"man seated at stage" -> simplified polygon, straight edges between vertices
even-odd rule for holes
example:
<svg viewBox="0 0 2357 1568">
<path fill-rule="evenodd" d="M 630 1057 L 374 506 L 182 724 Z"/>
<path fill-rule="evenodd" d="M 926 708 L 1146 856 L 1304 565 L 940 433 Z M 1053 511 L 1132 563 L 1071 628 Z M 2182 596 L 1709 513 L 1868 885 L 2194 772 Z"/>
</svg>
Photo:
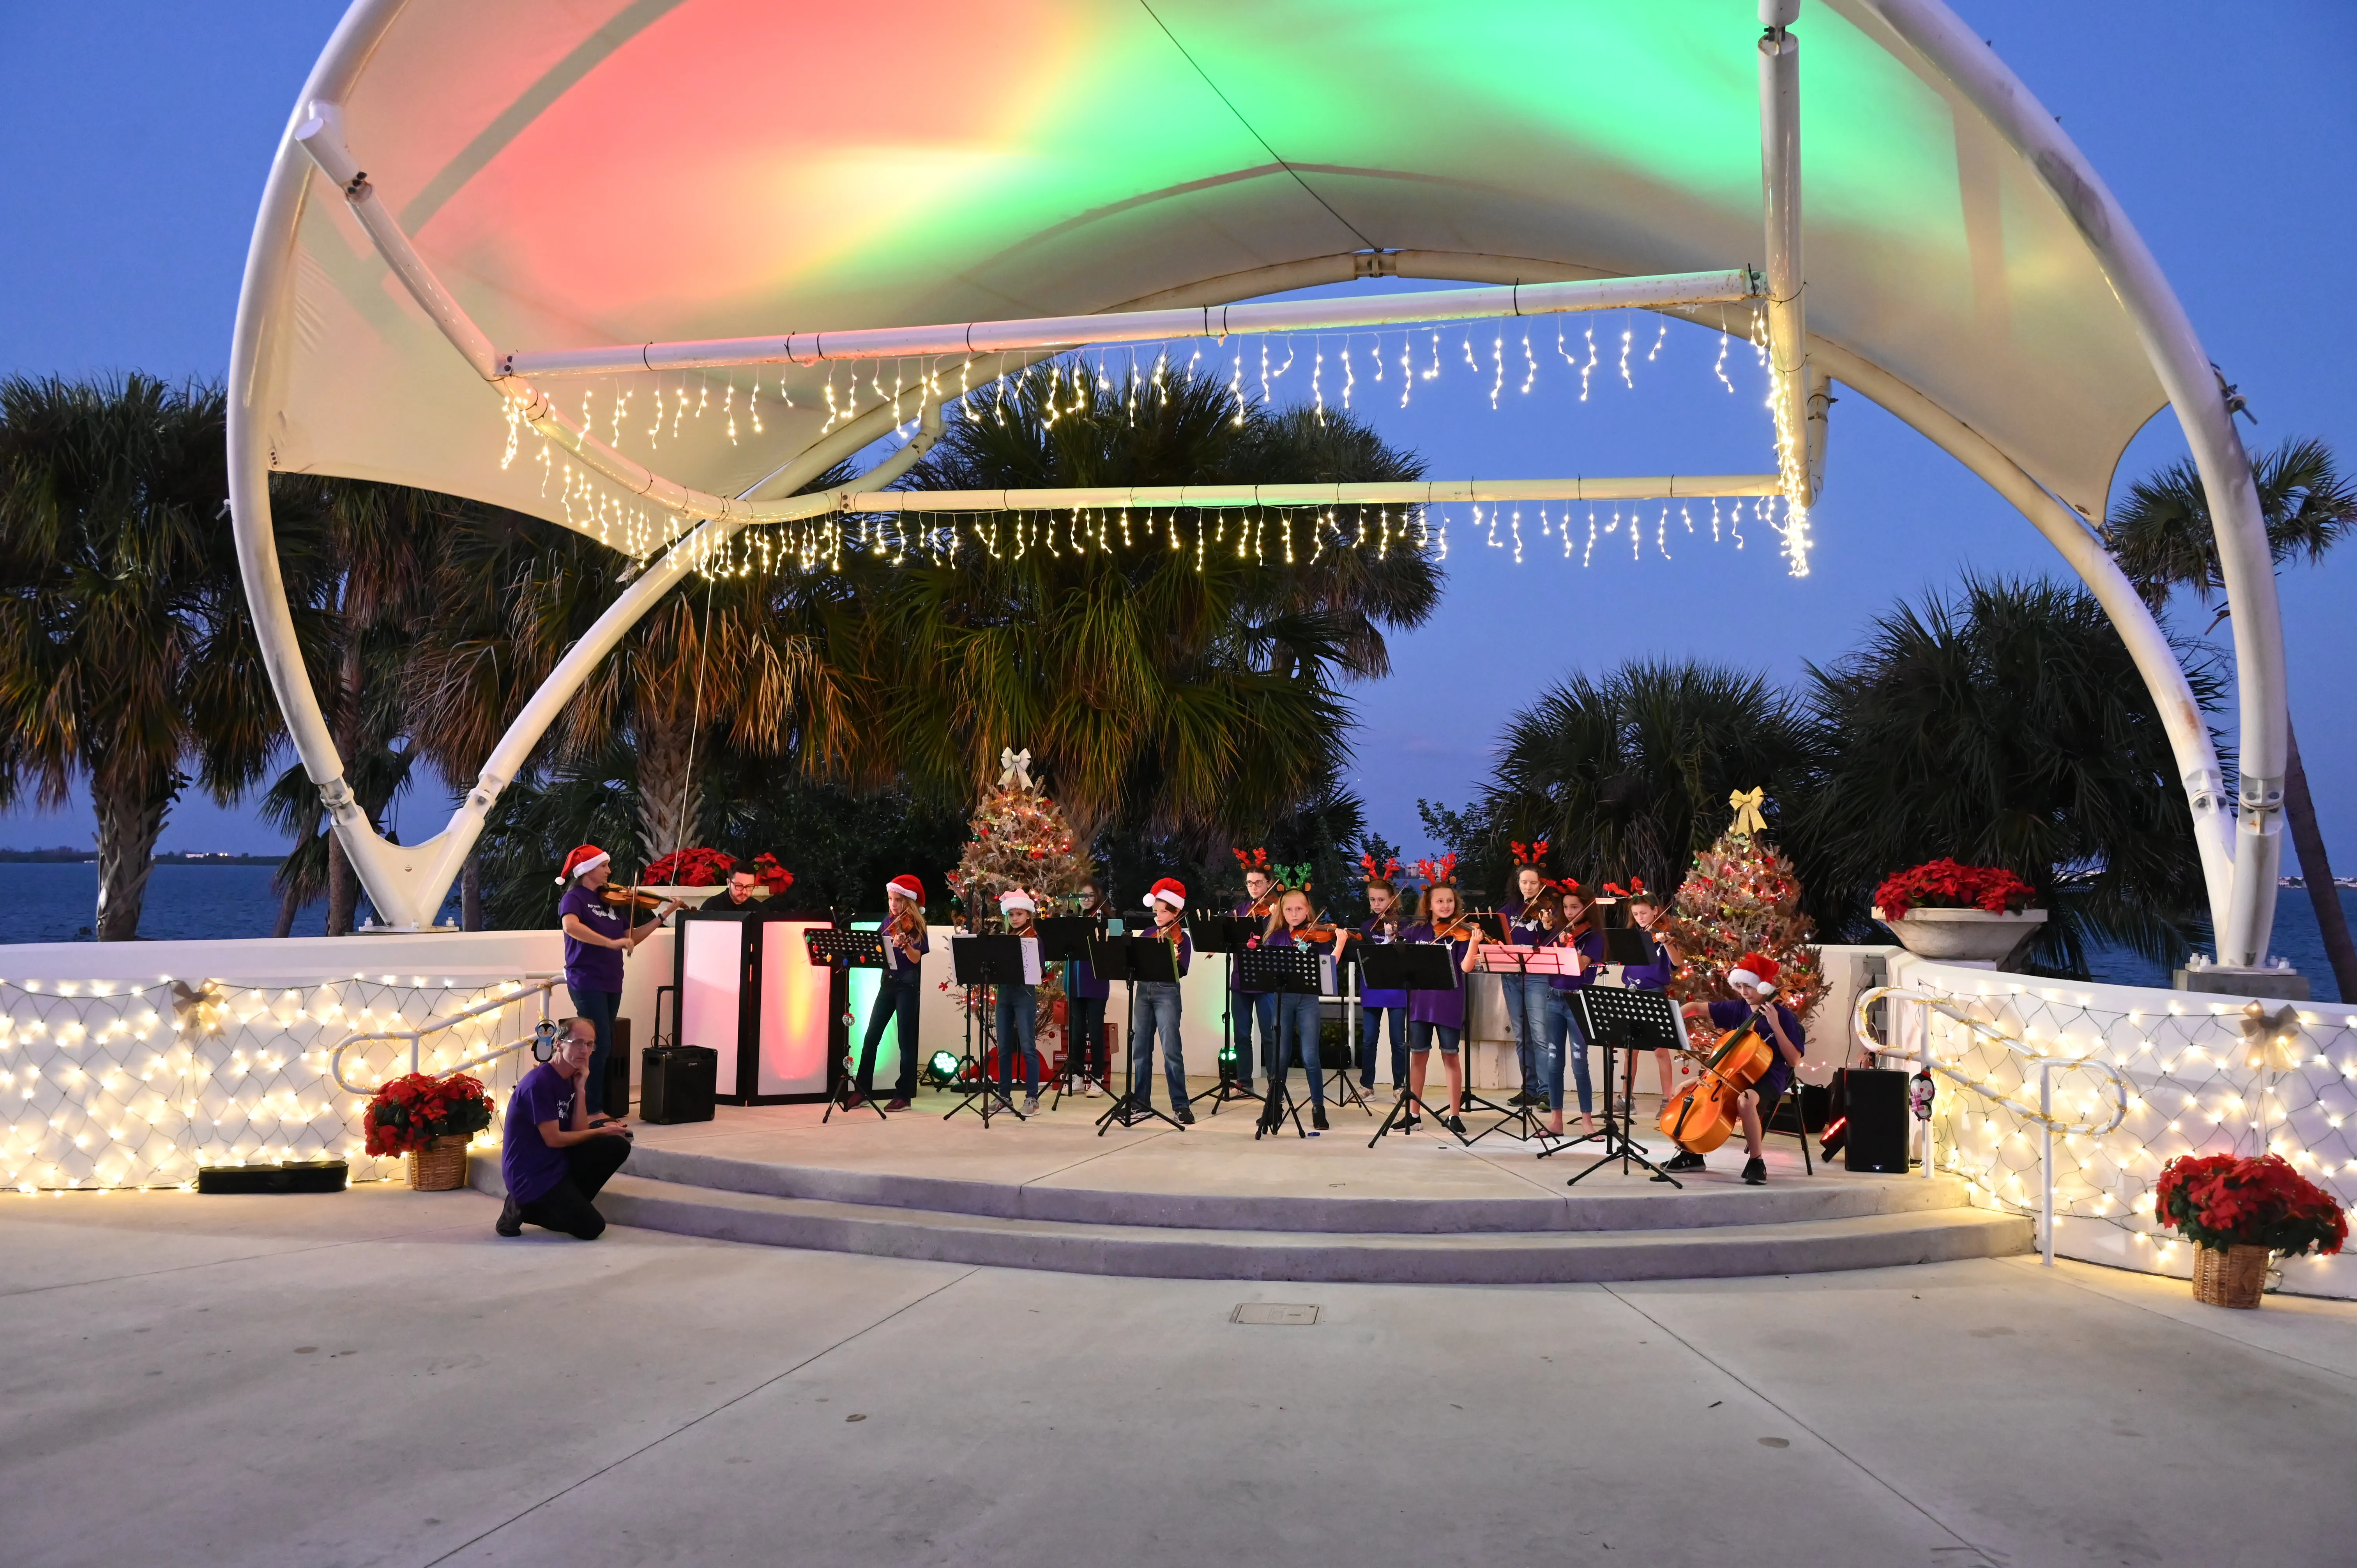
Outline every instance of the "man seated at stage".
<svg viewBox="0 0 2357 1568">
<path fill-rule="evenodd" d="M 1723 1033 L 1741 1027 L 1757 1013 L 1776 1052 L 1772 1064 L 1753 1087 L 1743 1091 L 1737 1102 L 1749 1157 L 1741 1176 L 1746 1185 L 1765 1184 L 1762 1126 L 1759 1107 L 1763 1101 L 1773 1105 L 1792 1084 L 1804 1057 L 1804 1032 L 1799 1018 L 1777 996 L 1772 985 L 1781 971 L 1776 961 L 1758 952 L 1746 953 L 1727 977 L 1737 1000 L 1686 1004 L 1683 1011 L 1690 1022 L 1706 1016 L 1713 1028 Z M 1706 1162 L 1701 1155 L 1683 1150 L 1665 1163 L 1664 1169 L 1674 1172 L 1704 1169 Z"/>
<path fill-rule="evenodd" d="M 596 1042 L 594 1025 L 586 1017 L 568 1018 L 552 1060 L 536 1066 L 521 1080 L 510 1100 L 503 1135 L 502 1167 L 508 1197 L 495 1228 L 500 1236 L 516 1237 L 527 1222 L 588 1240 L 600 1235 L 607 1225 L 592 1200 L 629 1156 L 631 1145 L 626 1123 L 612 1119 L 592 1127 L 587 1121 L 586 1086 Z"/>
<path fill-rule="evenodd" d="M 759 877 L 749 869 L 738 868 L 730 874 L 723 897 L 707 903 L 706 908 L 748 908 L 756 902 L 754 895 L 759 885 Z"/>
</svg>

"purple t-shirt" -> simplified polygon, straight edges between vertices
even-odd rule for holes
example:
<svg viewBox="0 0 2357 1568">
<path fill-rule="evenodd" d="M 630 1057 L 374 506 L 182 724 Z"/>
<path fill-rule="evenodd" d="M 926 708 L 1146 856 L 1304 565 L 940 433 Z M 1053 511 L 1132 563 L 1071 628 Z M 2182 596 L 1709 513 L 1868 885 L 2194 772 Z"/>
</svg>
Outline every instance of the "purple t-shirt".
<svg viewBox="0 0 2357 1568">
<path fill-rule="evenodd" d="M 1367 989 L 1361 994 L 1362 1006 L 1369 1009 L 1405 1008 L 1409 1004 L 1409 993 L 1403 989 Z M 1382 935 L 1383 917 L 1371 917 L 1361 928 L 1363 940 L 1379 945 L 1386 945 L 1399 939 Z"/>
<path fill-rule="evenodd" d="M 551 1063 L 541 1063 L 524 1076 L 511 1097 L 503 1133 L 502 1170 L 509 1195 L 519 1204 L 531 1202 L 546 1194 L 568 1173 L 564 1151 L 551 1147 L 543 1140 L 538 1124 L 554 1119 L 562 1127 L 569 1126 L 578 1085 Z"/>
<path fill-rule="evenodd" d="M 898 943 L 888 935 L 884 943 L 885 971 L 888 975 L 898 977 L 913 970 L 920 970 L 921 964 L 911 964 L 901 950 Z M 930 952 L 930 940 L 928 931 L 920 929 L 916 939 L 920 957 Z"/>
<path fill-rule="evenodd" d="M 619 993 L 623 988 L 623 956 L 619 950 L 582 942 L 568 933 L 564 941 L 565 975 L 568 987 L 577 993 L 585 991 Z M 592 931 L 617 940 L 628 934 L 635 911 L 603 904 L 596 891 L 577 881 L 564 894 L 559 906 L 560 926 L 565 915 L 578 916 Z"/>
<path fill-rule="evenodd" d="M 1427 1023 L 1460 1030 L 1465 1023 L 1465 993 L 1462 987 L 1461 968 L 1469 941 L 1461 940 L 1448 944 L 1453 968 L 1460 973 L 1458 987 L 1446 991 L 1415 990 L 1408 993 L 1410 1021 Z M 1435 929 L 1428 922 L 1407 927 L 1400 935 L 1403 942 L 1429 942 L 1435 940 Z"/>
<path fill-rule="evenodd" d="M 1580 990 L 1593 984 L 1598 977 L 1588 966 L 1599 965 L 1604 961 L 1608 943 L 1600 931 L 1590 929 L 1582 933 L 1569 944 L 1579 954 L 1583 966 L 1582 972 L 1576 974 L 1561 974 L 1549 977 L 1549 984 L 1557 991 Z"/>
<path fill-rule="evenodd" d="M 1744 1002 L 1726 1000 L 1708 1003 L 1706 1014 L 1713 1026 L 1723 1032 L 1733 1029 L 1749 1020 L 1753 1009 Z M 1780 1049 L 1774 1049 L 1774 1061 L 1754 1087 L 1764 1100 L 1781 1092 L 1790 1082 L 1791 1066 Z M 1805 1056 L 1805 1033 L 1798 1017 L 1780 1001 L 1773 1004 L 1775 1015 L 1796 1049 Z M 1774 1048 L 1773 1035 L 1770 1036 L 1770 1049 Z"/>
<path fill-rule="evenodd" d="M 1674 973 L 1675 964 L 1663 945 L 1647 935 L 1652 953 L 1652 961 L 1644 965 L 1631 965 L 1623 967 L 1623 984 L 1629 987 L 1658 991 L 1664 990 Z"/>
</svg>

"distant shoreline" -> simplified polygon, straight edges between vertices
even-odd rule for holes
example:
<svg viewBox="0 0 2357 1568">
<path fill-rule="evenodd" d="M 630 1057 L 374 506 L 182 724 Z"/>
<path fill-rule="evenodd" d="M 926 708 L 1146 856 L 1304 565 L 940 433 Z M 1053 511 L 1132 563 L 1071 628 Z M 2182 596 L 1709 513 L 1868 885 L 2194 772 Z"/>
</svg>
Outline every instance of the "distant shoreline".
<svg viewBox="0 0 2357 1568">
<path fill-rule="evenodd" d="M 210 866 L 231 865 L 279 865 L 285 857 L 277 855 L 217 854 L 174 852 L 156 854 L 155 865 L 192 865 Z M 95 864 L 96 854 L 91 851 L 62 847 L 29 850 L 0 849 L 0 864 Z"/>
</svg>

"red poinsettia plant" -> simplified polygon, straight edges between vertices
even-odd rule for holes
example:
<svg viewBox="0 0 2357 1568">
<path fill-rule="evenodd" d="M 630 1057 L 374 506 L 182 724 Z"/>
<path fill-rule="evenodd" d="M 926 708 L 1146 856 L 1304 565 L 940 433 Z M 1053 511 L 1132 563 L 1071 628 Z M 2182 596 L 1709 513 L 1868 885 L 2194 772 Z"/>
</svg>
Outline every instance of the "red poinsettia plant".
<svg viewBox="0 0 2357 1568">
<path fill-rule="evenodd" d="M 365 1152 L 373 1156 L 393 1156 L 422 1150 L 438 1136 L 470 1137 L 490 1126 L 495 1106 L 482 1082 L 469 1074 L 459 1072 L 438 1078 L 429 1074 L 413 1073 L 386 1081 L 373 1093 L 364 1113 Z"/>
<path fill-rule="evenodd" d="M 773 854 L 764 852 L 754 858 L 751 868 L 758 880 L 773 895 L 783 893 L 792 886 L 794 880 L 793 875 L 783 867 Z"/>
<path fill-rule="evenodd" d="M 726 880 L 737 863 L 732 855 L 706 847 L 680 849 L 662 857 L 648 866 L 644 878 L 646 884 L 657 886 L 714 886 Z"/>
<path fill-rule="evenodd" d="M 1989 913 L 2013 913 L 2030 908 L 2036 897 L 2035 888 L 2018 875 L 2001 868 L 1962 865 L 1952 858 L 1942 858 L 1894 875 L 1884 881 L 1875 891 L 1872 902 L 1884 919 L 1899 919 L 1912 908 L 1977 908 Z"/>
<path fill-rule="evenodd" d="M 2242 1156 L 2229 1154 L 2207 1156 L 2181 1155 L 2167 1162 L 2155 1186 L 2156 1218 L 2201 1247 L 2222 1251 L 2238 1245 L 2260 1246 L 2283 1256 L 2339 1253 L 2349 1233 L 2345 1212 L 2332 1196 L 2304 1177 L 2281 1155 Z"/>
</svg>

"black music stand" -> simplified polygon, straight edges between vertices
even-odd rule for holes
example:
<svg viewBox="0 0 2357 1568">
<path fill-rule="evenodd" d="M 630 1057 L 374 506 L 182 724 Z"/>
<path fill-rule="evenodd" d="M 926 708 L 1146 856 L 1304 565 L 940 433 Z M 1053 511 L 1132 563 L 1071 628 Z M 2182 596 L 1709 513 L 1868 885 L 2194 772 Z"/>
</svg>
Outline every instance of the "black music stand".
<svg viewBox="0 0 2357 1568">
<path fill-rule="evenodd" d="M 1003 1052 L 1006 1043 L 996 1040 L 996 990 L 999 985 L 1026 983 L 1021 939 L 1012 935 L 952 936 L 951 945 L 955 982 L 967 991 L 967 1050 L 960 1070 L 974 1072 L 974 1085 L 963 1100 L 942 1116 L 944 1121 L 971 1109 L 988 1129 L 993 1112 L 992 1100 L 999 1101 L 998 1112 L 1024 1119 L 1012 1101 L 1011 1094 L 984 1069 L 983 1063 L 994 1047 Z M 978 1056 L 973 1047 L 973 1030 L 979 1015 L 985 1049 Z M 978 1015 L 973 1003 L 976 989 L 983 991 L 989 1012 Z M 1003 1072 L 1006 1065 L 1002 1056 L 1000 1066 Z"/>
<path fill-rule="evenodd" d="M 1356 1047 L 1360 1030 L 1364 1027 L 1362 993 L 1365 988 L 1357 964 L 1357 950 L 1362 944 L 1353 932 L 1353 940 L 1343 946 L 1336 959 L 1338 987 L 1343 998 L 1346 1023 L 1344 1047 L 1345 1058 L 1340 1069 L 1333 1069 L 1326 1087 L 1329 1102 L 1339 1107 L 1352 1103 L 1373 1118 L 1368 1091 L 1361 1087 L 1357 1079 Z"/>
<path fill-rule="evenodd" d="M 1641 928 L 1631 926 L 1605 927 L 1601 931 L 1606 942 L 1605 964 L 1647 966 L 1652 962 L 1652 943 L 1650 934 Z"/>
<path fill-rule="evenodd" d="M 1414 943 L 1366 944 L 1359 950 L 1363 982 L 1368 988 L 1380 990 L 1430 991 L 1453 989 L 1450 980 L 1457 968 L 1452 950 L 1446 943 Z M 1418 1112 L 1464 1144 L 1470 1141 L 1448 1127 L 1444 1118 L 1415 1093 L 1408 1080 L 1395 1084 L 1398 1099 L 1370 1141 L 1370 1147 L 1394 1130 L 1410 1136 L 1419 1120 Z"/>
<path fill-rule="evenodd" d="M 1239 978 L 1263 990 L 1286 995 L 1321 996 L 1323 989 L 1318 960 L 1325 956 L 1317 947 L 1306 945 L 1254 948 L 1237 954 Z M 1289 1114 L 1298 1137 L 1310 1135 L 1303 1127 L 1289 1089 L 1285 1024 L 1279 1022 L 1275 1060 L 1267 1073 L 1264 1113 L 1254 1132 L 1255 1142 L 1265 1133 L 1278 1132 Z M 1314 1073 L 1323 1071 L 1318 1042 L 1312 1041 L 1305 1052 L 1305 1071 Z"/>
<path fill-rule="evenodd" d="M 1671 1175 L 1647 1157 L 1631 1135 L 1634 1064 L 1639 1051 L 1658 1048 L 1685 1050 L 1682 1015 L 1676 1003 L 1664 993 L 1637 989 L 1591 986 L 1571 993 L 1574 1009 L 1587 1040 L 1605 1049 L 1604 1152 L 1595 1162 L 1566 1181 L 1568 1187 L 1618 1158 L 1624 1176 L 1631 1165 L 1642 1166 L 1656 1179 L 1682 1187 Z M 1613 1088 L 1616 1061 L 1621 1066 L 1621 1113 L 1616 1115 Z M 1563 1144 L 1541 1153 L 1542 1159 L 1570 1144 Z"/>
<path fill-rule="evenodd" d="M 1041 962 L 1069 962 L 1089 959 L 1088 943 L 1103 934 L 1103 922 L 1097 918 L 1083 916 L 1039 918 L 1033 926 L 1040 944 Z M 1066 1047 L 1062 1071 L 1054 1075 L 1054 1099 L 1050 1106 L 1060 1105 L 1061 1098 L 1070 1091 L 1075 1054 L 1070 970 L 1066 972 L 1067 1019 L 1064 1031 Z"/>
<path fill-rule="evenodd" d="M 1584 967 L 1584 958 L 1575 949 L 1557 945 L 1538 947 L 1502 943 L 1486 943 L 1480 950 L 1481 972 L 1512 973 L 1525 978 L 1576 974 Z M 1469 1144 L 1512 1126 L 1517 1128 L 1513 1135 L 1523 1142 L 1544 1142 L 1561 1137 L 1541 1124 L 1535 1109 L 1526 1103 L 1506 1110 L 1501 1120 L 1467 1140 Z M 1523 1028 L 1532 1027 L 1527 1006 L 1521 1020 Z M 1537 1042 L 1534 1042 L 1534 1060 L 1537 1059 Z M 1483 1101 L 1492 1110 L 1498 1109 L 1493 1103 Z"/>
<path fill-rule="evenodd" d="M 803 934 L 811 965 L 845 972 L 853 968 L 882 969 L 886 963 L 880 931 L 832 929 L 808 930 Z M 853 1110 L 846 1102 L 856 1088 L 855 1047 L 850 1037 L 851 1014 L 847 1004 L 843 1012 L 845 1047 L 830 1089 L 828 1108 L 822 1117 L 823 1124 L 830 1121 L 834 1109 Z M 882 1120 L 889 1120 L 872 1096 L 863 1102 Z"/>
<path fill-rule="evenodd" d="M 1209 1096 L 1212 1106 L 1208 1114 L 1216 1115 L 1226 1101 L 1240 1099 L 1260 1101 L 1262 1096 L 1234 1082 L 1234 1006 L 1240 995 L 1235 955 L 1251 950 L 1251 943 L 1264 931 L 1263 922 L 1244 917 L 1200 916 L 1188 919 L 1189 934 L 1196 954 L 1226 956 L 1229 961 L 1227 982 L 1223 993 L 1222 1046 L 1216 1058 L 1217 1084 Z"/>
<path fill-rule="evenodd" d="M 1138 1105 L 1134 1098 L 1138 1038 L 1136 985 L 1142 982 L 1178 983 L 1175 944 L 1148 935 L 1102 939 L 1089 944 L 1089 961 L 1102 978 L 1125 982 L 1130 1010 L 1130 1028 L 1125 1063 L 1125 1082 L 1122 1093 L 1096 1121 L 1100 1138 L 1115 1120 L 1127 1128 L 1142 1117 L 1161 1120 L 1175 1129 L 1184 1130 L 1179 1122 L 1149 1104 Z M 1175 1041 L 1162 1042 L 1165 1051 L 1178 1047 Z"/>
</svg>

